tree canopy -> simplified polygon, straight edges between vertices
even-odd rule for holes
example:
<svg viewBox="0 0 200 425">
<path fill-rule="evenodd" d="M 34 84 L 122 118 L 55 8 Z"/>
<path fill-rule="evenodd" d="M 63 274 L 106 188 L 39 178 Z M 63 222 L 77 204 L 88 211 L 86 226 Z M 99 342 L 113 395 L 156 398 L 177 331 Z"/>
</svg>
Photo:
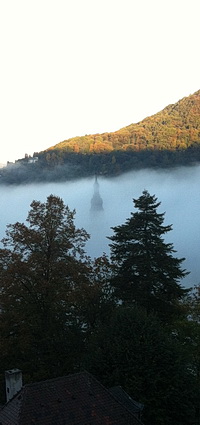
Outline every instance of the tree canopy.
<svg viewBox="0 0 200 425">
<path fill-rule="evenodd" d="M 72 369 L 74 364 L 77 360 L 73 346 L 78 348 L 76 353 L 78 357 L 80 342 L 80 331 L 74 299 L 74 291 L 80 291 L 81 286 L 89 285 L 89 267 L 84 252 L 84 245 L 89 236 L 84 229 L 76 229 L 74 222 L 74 211 L 70 211 L 59 197 L 50 195 L 45 202 L 33 201 L 27 220 L 28 225 L 19 222 L 8 226 L 6 238 L 3 239 L 4 248 L 0 250 L 0 283 L 1 287 L 0 298 L 1 312 L 0 316 L 1 328 L 4 334 L 4 355 L 13 360 L 13 356 L 18 364 L 23 360 L 28 363 L 32 362 L 37 371 L 47 369 L 56 375 L 63 370 Z"/>
<path fill-rule="evenodd" d="M 171 334 L 166 332 L 165 328 L 154 314 L 149 314 L 142 308 L 135 305 L 120 305 L 115 309 L 107 322 L 99 329 L 98 333 L 92 335 L 91 343 L 88 348 L 88 354 L 87 361 L 85 366 L 93 373 L 108 387 L 121 385 L 133 399 L 137 400 L 144 404 L 144 424 L 167 425 L 188 425 L 193 423 L 194 413 L 194 388 L 196 389 L 194 376 L 191 372 L 187 356 L 182 343 Z"/>
<path fill-rule="evenodd" d="M 85 254 L 85 244 L 89 236 L 85 230 L 76 228 L 74 223 L 75 211 L 71 211 L 58 196 L 48 195 L 46 202 L 33 201 L 25 223 L 9 224 L 0 253 L 0 382 L 5 369 L 17 367 L 22 369 L 25 383 L 32 382 L 85 369 L 93 373 L 107 386 L 120 385 L 134 398 L 145 405 L 144 418 L 147 422 L 157 425 L 195 425 L 199 424 L 199 286 L 192 296 L 185 297 L 187 292 L 179 283 L 186 273 L 181 267 L 183 259 L 176 258 L 173 245 L 164 241 L 165 234 L 171 230 L 171 226 L 164 225 L 164 214 L 157 211 L 161 203 L 145 190 L 140 197 L 134 200 L 135 210 L 122 226 L 113 227 L 114 235 L 110 237 L 111 242 L 111 260 L 105 254 L 93 260 Z"/>
</svg>

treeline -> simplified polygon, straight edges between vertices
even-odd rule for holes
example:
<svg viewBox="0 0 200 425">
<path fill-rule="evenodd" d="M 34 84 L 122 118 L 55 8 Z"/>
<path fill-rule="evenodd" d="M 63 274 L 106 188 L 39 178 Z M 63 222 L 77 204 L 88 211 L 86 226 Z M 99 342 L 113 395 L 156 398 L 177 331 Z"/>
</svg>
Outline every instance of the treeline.
<svg viewBox="0 0 200 425">
<path fill-rule="evenodd" d="M 108 387 L 120 385 L 135 399 L 145 404 L 143 422 L 148 425 L 180 425 L 199 424 L 200 374 L 200 287 L 190 291 L 181 286 L 181 280 L 188 273 L 182 268 L 183 260 L 175 256 L 173 244 L 164 242 L 164 235 L 171 230 L 171 226 L 164 225 L 164 214 L 157 212 L 160 203 L 145 190 L 140 197 L 134 200 L 134 211 L 124 224 L 113 228 L 113 236 L 109 237 L 111 254 L 109 258 L 104 255 L 93 260 L 85 255 L 85 244 L 89 237 L 85 230 L 76 228 L 74 222 L 75 212 L 66 207 L 61 198 L 50 195 L 44 203 L 33 201 L 27 219 L 27 224 L 17 222 L 8 226 L 0 253 L 0 358 L 2 385 L 4 370 L 16 367 L 22 369 L 25 383 L 54 377 L 87 369 Z"/>
<path fill-rule="evenodd" d="M 0 176 L 0 184 L 23 184 L 36 182 L 63 181 L 85 177 L 94 176 L 95 173 L 106 177 L 117 176 L 125 172 L 147 168 L 157 169 L 162 168 L 169 168 L 179 166 L 197 165 L 200 161 L 200 144 L 197 143 L 184 150 L 168 151 L 170 150 L 145 150 L 140 152 L 126 151 L 116 151 L 111 153 L 97 154 L 81 154 L 64 152 L 55 150 L 47 153 L 45 152 L 38 154 L 38 161 L 35 163 L 29 163 L 27 159 L 18 160 L 15 164 L 11 164 L 6 167 L 1 169 Z"/>
</svg>

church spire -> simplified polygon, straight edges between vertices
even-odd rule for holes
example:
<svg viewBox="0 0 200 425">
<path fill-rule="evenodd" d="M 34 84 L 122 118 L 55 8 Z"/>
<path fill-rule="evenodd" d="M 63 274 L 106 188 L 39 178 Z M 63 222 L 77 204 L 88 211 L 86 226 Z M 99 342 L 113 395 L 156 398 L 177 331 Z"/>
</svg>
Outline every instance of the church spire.
<svg viewBox="0 0 200 425">
<path fill-rule="evenodd" d="M 102 211 L 103 209 L 103 201 L 100 195 L 99 190 L 99 184 L 97 179 L 97 175 L 95 175 L 94 189 L 94 193 L 92 198 L 91 201 L 91 211 Z"/>
</svg>

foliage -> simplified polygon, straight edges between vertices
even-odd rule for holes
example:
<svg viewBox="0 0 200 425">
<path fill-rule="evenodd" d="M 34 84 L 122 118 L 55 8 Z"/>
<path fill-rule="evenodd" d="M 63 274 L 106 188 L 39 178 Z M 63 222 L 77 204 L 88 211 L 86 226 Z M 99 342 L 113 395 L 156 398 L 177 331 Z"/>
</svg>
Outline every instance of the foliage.
<svg viewBox="0 0 200 425">
<path fill-rule="evenodd" d="M 193 291 L 187 300 L 188 302 L 188 308 L 190 316 L 191 319 L 196 322 L 200 324 L 200 284 L 195 286 Z"/>
<path fill-rule="evenodd" d="M 181 269 L 181 264 L 184 259 L 178 259 L 173 254 L 175 252 L 171 243 L 165 243 L 163 236 L 171 230 L 171 226 L 163 226 L 164 214 L 156 211 L 160 204 L 154 194 L 152 197 L 145 189 L 142 194 L 138 199 L 134 199 L 134 203 L 135 207 L 138 211 L 131 213 L 131 217 L 125 221 L 127 222 L 119 226 L 113 227 L 114 235 L 108 238 L 113 242 L 110 244 L 111 252 L 111 259 L 115 267 L 112 284 L 115 289 L 116 297 L 127 303 L 131 303 L 135 302 L 143 306 L 149 311 L 156 311 L 165 321 L 176 312 L 180 311 L 178 301 L 183 297 L 186 292 L 181 286 L 179 282 L 187 273 Z"/>
<path fill-rule="evenodd" d="M 187 359 L 180 343 L 171 335 L 166 333 L 161 323 L 153 314 L 147 315 L 144 309 L 133 306 L 118 306 L 107 323 L 103 326 L 92 336 L 84 366 L 108 387 L 120 385 L 125 389 L 132 398 L 145 404 L 143 422 L 158 425 L 189 425 L 194 418 L 194 389 L 193 376 L 190 372 Z"/>
<path fill-rule="evenodd" d="M 177 343 L 182 345 L 182 352 L 184 352 L 187 357 L 188 361 L 189 369 L 191 371 L 193 378 L 193 386 L 194 396 L 193 396 L 195 408 L 195 419 L 194 423 L 198 425 L 200 424 L 200 286 L 195 286 L 185 300 L 185 304 L 187 311 L 188 317 L 184 320 L 179 321 L 174 324 L 174 337 Z"/>
<path fill-rule="evenodd" d="M 73 293 L 73 305 L 83 332 L 85 341 L 93 331 L 107 321 L 107 320 L 115 306 L 113 298 L 112 290 L 110 286 L 110 280 L 111 266 L 108 258 L 104 253 L 102 256 L 89 261 L 87 259 L 87 279 L 85 283 L 81 285 L 79 285 Z"/>
<path fill-rule="evenodd" d="M 89 266 L 84 254 L 84 245 L 89 236 L 84 229 L 76 229 L 74 223 L 74 211 L 70 211 L 60 198 L 50 195 L 45 203 L 33 201 L 27 218 L 28 226 L 23 223 L 16 223 L 7 227 L 7 237 L 3 240 L 4 248 L 0 250 L 0 283 L 1 287 L 0 298 L 1 311 L 0 320 L 0 329 L 4 348 L 2 362 L 5 368 L 10 368 L 14 363 L 23 368 L 24 372 L 45 376 L 56 376 L 77 367 L 80 349 L 82 345 L 81 329 L 74 303 L 74 291 L 80 291 L 80 287 L 87 284 L 89 272 Z"/>
<path fill-rule="evenodd" d="M 144 191 L 141 197 L 134 201 L 138 212 L 133 213 L 124 225 L 114 227 L 115 235 L 111 237 L 112 243 L 112 264 L 106 255 L 92 260 L 85 255 L 85 243 L 89 236 L 84 229 L 77 229 L 74 224 L 75 211 L 71 211 L 60 198 L 53 195 L 48 196 L 46 202 L 33 201 L 27 219 L 27 223 L 16 223 L 8 226 L 0 254 L 0 382 L 4 371 L 17 366 L 22 369 L 25 382 L 36 381 L 78 371 L 86 368 L 96 376 L 106 386 L 120 385 L 134 398 L 145 405 L 144 420 L 155 425 L 195 425 L 199 423 L 199 368 L 200 364 L 199 343 L 199 288 L 192 294 L 183 299 L 186 292 L 178 282 L 186 274 L 180 267 L 183 259 L 175 259 L 172 244 L 166 244 L 162 238 L 172 227 L 163 225 L 164 214 L 156 212 L 160 204 L 155 197 Z M 188 315 L 179 315 L 182 308 Z M 171 326 L 165 326 L 168 320 Z"/>
<path fill-rule="evenodd" d="M 122 150 L 126 151 L 133 150 L 137 151 L 146 150 L 162 150 L 166 149 L 170 150 L 185 149 L 193 143 L 200 142 L 200 90 L 194 94 L 182 99 L 175 104 L 167 106 L 165 109 L 150 117 L 145 118 L 144 120 L 136 124 L 132 124 L 126 127 L 112 133 L 108 133 L 89 135 L 69 139 L 55 145 L 48 150 L 50 155 L 53 150 L 62 151 L 66 151 L 84 153 L 99 153 Z"/>
</svg>

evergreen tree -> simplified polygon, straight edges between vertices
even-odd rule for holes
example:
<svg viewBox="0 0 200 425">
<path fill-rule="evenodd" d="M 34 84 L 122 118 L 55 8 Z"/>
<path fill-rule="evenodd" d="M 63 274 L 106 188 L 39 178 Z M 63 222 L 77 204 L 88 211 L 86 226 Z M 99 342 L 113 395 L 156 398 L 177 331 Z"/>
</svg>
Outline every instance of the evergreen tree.
<svg viewBox="0 0 200 425">
<path fill-rule="evenodd" d="M 112 284 L 115 290 L 116 297 L 124 302 L 135 302 L 145 307 L 148 311 L 153 310 L 159 312 L 161 316 L 165 315 L 170 315 L 177 310 L 180 301 L 187 291 L 181 287 L 179 281 L 188 273 L 180 268 L 184 258 L 179 259 L 174 256 L 175 251 L 172 244 L 165 242 L 163 236 L 172 229 L 171 225 L 164 226 L 164 213 L 160 213 L 156 210 L 160 205 L 155 195 L 151 196 L 145 189 L 142 194 L 138 199 L 134 199 L 135 208 L 139 210 L 131 213 L 131 217 L 123 224 L 112 228 L 114 231 L 114 235 L 108 238 L 113 242 L 110 244 L 111 250 L 111 259 L 114 266 L 114 276 L 112 280 Z"/>
</svg>

